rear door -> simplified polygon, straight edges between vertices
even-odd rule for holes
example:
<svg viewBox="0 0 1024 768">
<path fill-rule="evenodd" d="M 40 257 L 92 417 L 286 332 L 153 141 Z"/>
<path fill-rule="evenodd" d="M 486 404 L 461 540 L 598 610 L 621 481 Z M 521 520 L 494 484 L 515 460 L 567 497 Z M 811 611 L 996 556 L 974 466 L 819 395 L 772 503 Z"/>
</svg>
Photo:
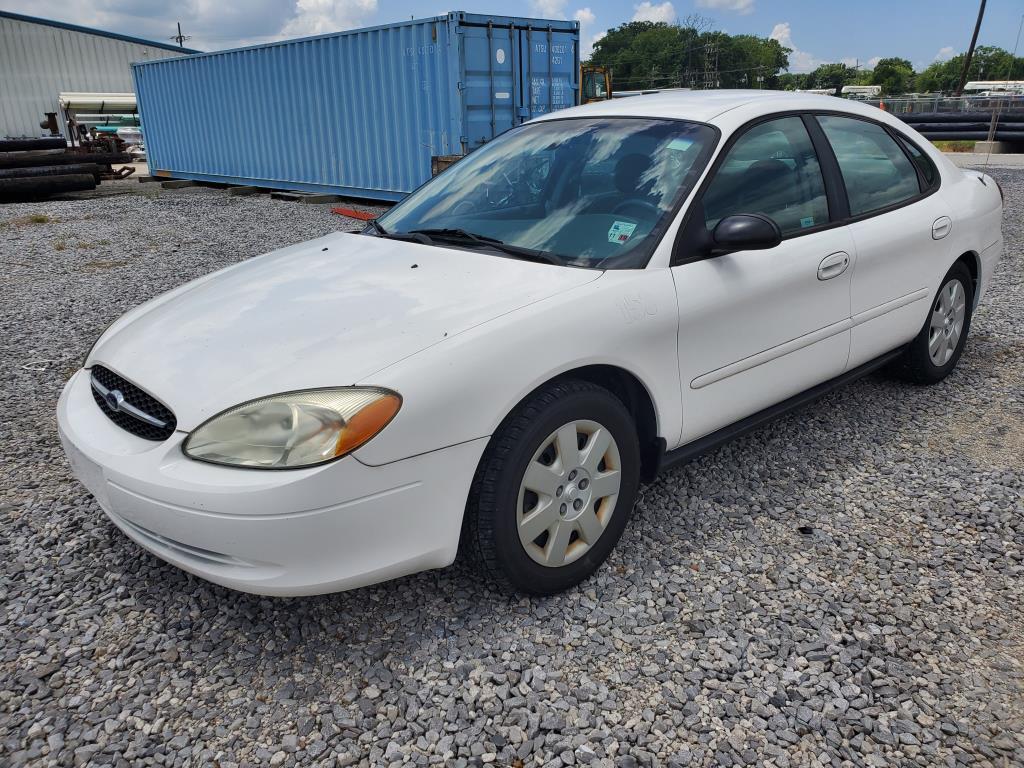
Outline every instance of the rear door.
<svg viewBox="0 0 1024 768">
<path fill-rule="evenodd" d="M 557 31 L 550 28 L 536 28 L 529 26 L 519 31 L 520 49 L 520 105 L 519 114 L 522 121 L 575 105 L 578 73 L 575 36 L 571 33 Z"/>
<path fill-rule="evenodd" d="M 461 28 L 465 75 L 462 91 L 466 130 L 463 151 L 469 152 L 511 128 L 537 116 L 575 105 L 578 85 L 578 60 L 575 33 L 544 28 L 511 24 L 465 25 Z"/>
<path fill-rule="evenodd" d="M 462 96 L 467 134 L 462 152 L 469 152 L 514 126 L 520 123 L 517 92 L 519 87 L 519 32 L 512 26 L 467 26 L 463 27 L 462 39 L 465 73 Z"/>
<path fill-rule="evenodd" d="M 691 227 L 704 227 L 709 234 L 721 218 L 738 213 L 758 213 L 771 217 L 783 231 L 783 243 L 769 250 L 734 252 L 682 263 L 672 268 L 679 309 L 679 367 L 683 400 L 682 442 L 689 442 L 731 424 L 844 372 L 850 341 L 850 268 L 853 246 L 848 229 L 833 221 L 822 169 L 804 119 L 797 114 L 771 118 L 744 129 L 724 153 L 692 207 L 684 237 L 690 237 Z"/>
<path fill-rule="evenodd" d="M 949 207 L 940 195 L 934 195 L 940 176 L 921 151 L 890 134 L 882 125 L 866 119 L 835 115 L 817 115 L 817 119 L 835 155 L 842 176 L 849 209 L 849 228 L 857 250 L 851 288 L 852 335 L 849 368 L 856 367 L 912 339 L 921 330 L 938 283 L 951 261 L 951 239 L 946 239 L 952 227 Z"/>
</svg>

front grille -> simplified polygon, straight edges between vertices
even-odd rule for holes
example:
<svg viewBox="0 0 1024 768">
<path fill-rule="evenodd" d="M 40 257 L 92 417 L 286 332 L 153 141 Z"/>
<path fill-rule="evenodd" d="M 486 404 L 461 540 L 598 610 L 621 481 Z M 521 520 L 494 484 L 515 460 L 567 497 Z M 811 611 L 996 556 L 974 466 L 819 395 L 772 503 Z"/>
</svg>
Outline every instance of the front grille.
<svg viewBox="0 0 1024 768">
<path fill-rule="evenodd" d="M 91 371 L 93 385 L 91 389 L 95 401 L 100 408 L 116 425 L 135 435 L 148 440 L 163 441 L 172 435 L 176 427 L 176 420 L 173 413 L 165 406 L 143 390 L 104 367 L 95 365 Z M 95 383 L 99 384 L 102 390 L 119 393 L 128 407 L 114 408 L 103 395 Z M 145 415 L 163 424 L 159 425 L 145 421 Z M 130 413 L 133 409 L 141 413 L 137 415 Z"/>
</svg>

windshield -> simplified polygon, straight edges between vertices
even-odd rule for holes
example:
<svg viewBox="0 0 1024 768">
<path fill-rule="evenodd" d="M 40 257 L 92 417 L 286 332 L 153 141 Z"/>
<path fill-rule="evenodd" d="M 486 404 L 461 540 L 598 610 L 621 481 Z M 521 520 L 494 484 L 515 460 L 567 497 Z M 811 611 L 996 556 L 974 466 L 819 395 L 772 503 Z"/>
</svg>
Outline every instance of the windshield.
<svg viewBox="0 0 1024 768">
<path fill-rule="evenodd" d="M 535 255 L 539 260 L 594 269 L 645 267 L 678 202 L 692 189 L 712 150 L 718 133 L 710 126 L 682 121 L 633 118 L 590 118 L 541 121 L 513 129 L 465 158 L 415 192 L 378 220 L 382 230 L 392 236 L 421 232 L 469 247 L 506 246 L 505 255 Z"/>
</svg>

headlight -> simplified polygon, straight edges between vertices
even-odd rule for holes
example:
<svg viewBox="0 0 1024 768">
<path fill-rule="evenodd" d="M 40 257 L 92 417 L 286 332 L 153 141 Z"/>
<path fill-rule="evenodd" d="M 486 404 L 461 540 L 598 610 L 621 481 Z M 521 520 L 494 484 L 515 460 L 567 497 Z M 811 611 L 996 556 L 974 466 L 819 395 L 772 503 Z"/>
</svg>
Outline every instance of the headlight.
<svg viewBox="0 0 1024 768">
<path fill-rule="evenodd" d="M 232 408 L 212 418 L 193 431 L 182 446 L 185 454 L 194 459 L 220 464 L 259 469 L 287 469 L 313 466 L 334 460 L 354 450 L 380 432 L 395 416 L 401 405 L 400 395 L 385 389 L 352 387 L 284 393 L 248 402 Z"/>
</svg>

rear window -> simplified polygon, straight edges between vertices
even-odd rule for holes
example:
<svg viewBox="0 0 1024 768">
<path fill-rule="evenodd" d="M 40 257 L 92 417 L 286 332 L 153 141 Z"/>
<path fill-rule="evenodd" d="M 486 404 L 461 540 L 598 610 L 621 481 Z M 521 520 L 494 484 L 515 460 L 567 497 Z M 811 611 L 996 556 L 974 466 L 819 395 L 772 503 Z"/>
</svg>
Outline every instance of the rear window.
<svg viewBox="0 0 1024 768">
<path fill-rule="evenodd" d="M 920 171 L 924 182 L 924 189 L 929 189 L 935 185 L 938 177 L 938 172 L 931 159 L 910 141 L 902 136 L 900 136 L 900 142 L 906 149 L 914 163 Z"/>
<path fill-rule="evenodd" d="M 922 194 L 916 168 L 893 138 L 879 125 L 863 120 L 834 116 L 817 116 L 818 120 L 835 153 L 848 195 L 851 215 L 856 216 L 880 210 L 909 200 Z"/>
</svg>

